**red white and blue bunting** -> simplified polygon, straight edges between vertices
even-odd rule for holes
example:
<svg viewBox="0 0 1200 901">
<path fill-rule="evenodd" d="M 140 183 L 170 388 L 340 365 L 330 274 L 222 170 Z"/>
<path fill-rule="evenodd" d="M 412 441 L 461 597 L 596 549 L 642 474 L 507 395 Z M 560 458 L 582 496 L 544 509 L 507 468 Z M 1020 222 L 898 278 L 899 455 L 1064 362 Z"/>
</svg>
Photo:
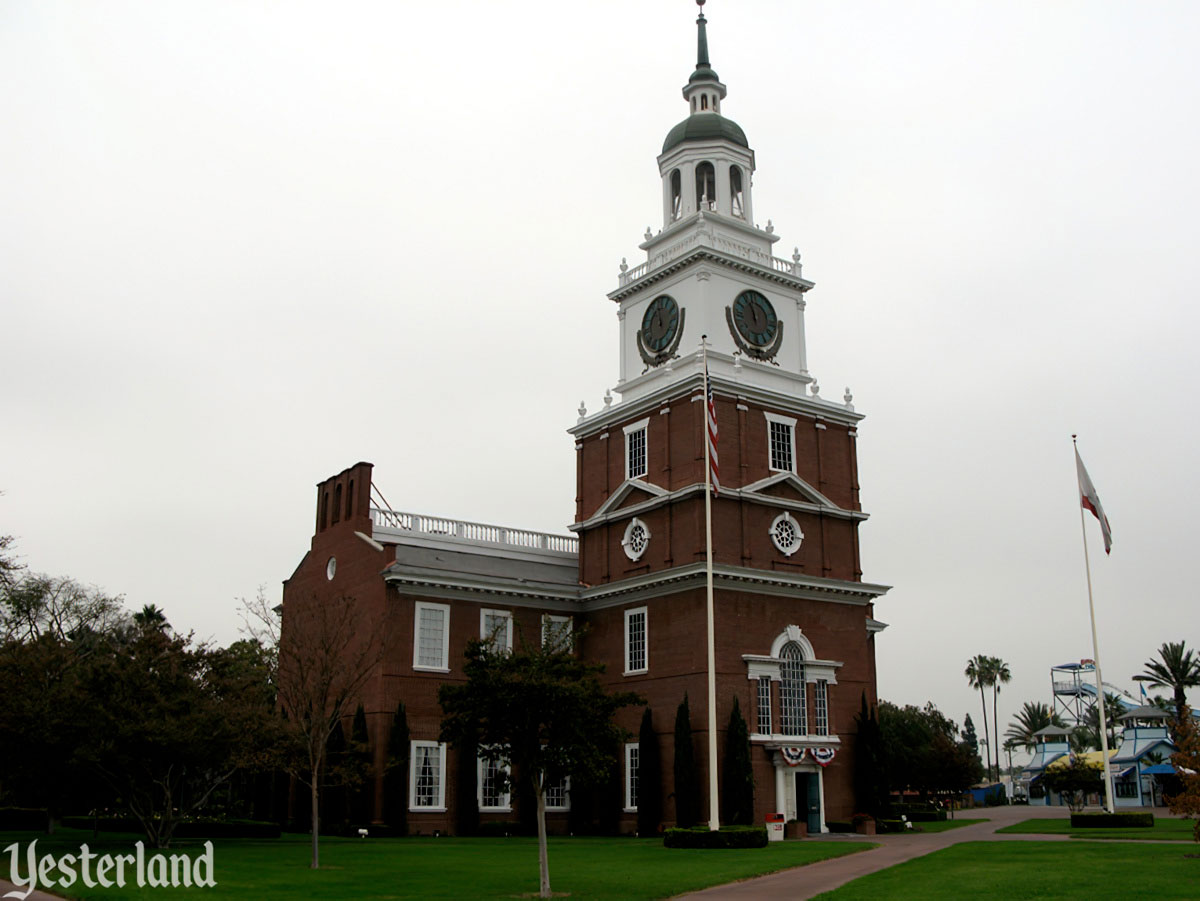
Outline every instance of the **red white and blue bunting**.
<svg viewBox="0 0 1200 901">
<path fill-rule="evenodd" d="M 790 767 L 798 766 L 803 761 L 806 751 L 803 747 L 782 747 L 778 749 L 784 762 Z"/>
<path fill-rule="evenodd" d="M 829 747 L 818 747 L 810 749 L 810 753 L 814 761 L 822 767 L 828 766 L 833 760 L 836 755 L 836 749 Z"/>
</svg>

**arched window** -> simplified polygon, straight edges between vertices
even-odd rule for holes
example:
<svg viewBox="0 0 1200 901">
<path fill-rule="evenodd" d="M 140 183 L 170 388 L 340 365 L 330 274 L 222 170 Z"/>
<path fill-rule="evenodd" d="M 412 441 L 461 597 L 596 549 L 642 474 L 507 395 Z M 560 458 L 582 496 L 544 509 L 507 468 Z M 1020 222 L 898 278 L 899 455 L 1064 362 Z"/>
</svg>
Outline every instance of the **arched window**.
<svg viewBox="0 0 1200 901">
<path fill-rule="evenodd" d="M 326 491 L 321 494 L 319 521 L 319 529 L 323 531 L 327 526 L 327 515 L 329 499 L 329 493 Z"/>
<path fill-rule="evenodd" d="M 693 96 L 691 103 L 691 108 L 694 113 L 697 109 L 697 99 Z"/>
<path fill-rule="evenodd" d="M 745 214 L 741 171 L 739 167 L 735 166 L 730 166 L 730 179 L 732 206 L 732 215 L 745 219 Z"/>
<path fill-rule="evenodd" d="M 682 198 L 681 175 L 680 170 L 676 169 L 672 171 L 670 179 L 671 191 L 671 220 L 674 221 L 680 219 L 682 215 Z"/>
<path fill-rule="evenodd" d="M 715 173 L 713 165 L 709 162 L 701 162 L 696 169 L 696 194 L 697 208 L 703 210 L 714 210 L 716 206 Z"/>
<path fill-rule="evenodd" d="M 789 642 L 780 650 L 780 681 L 781 730 L 784 735 L 806 735 L 808 731 L 805 688 L 805 672 L 803 651 L 796 642 Z"/>
<path fill-rule="evenodd" d="M 346 518 L 350 519 L 353 511 L 354 491 L 354 482 L 352 478 L 349 482 L 346 504 Z"/>
<path fill-rule="evenodd" d="M 701 95 L 701 110 L 708 110 L 708 95 Z"/>
<path fill-rule="evenodd" d="M 332 521 L 335 524 L 339 522 L 342 510 L 342 496 L 343 492 L 341 483 L 335 487 L 334 498 L 334 503 Z"/>
</svg>

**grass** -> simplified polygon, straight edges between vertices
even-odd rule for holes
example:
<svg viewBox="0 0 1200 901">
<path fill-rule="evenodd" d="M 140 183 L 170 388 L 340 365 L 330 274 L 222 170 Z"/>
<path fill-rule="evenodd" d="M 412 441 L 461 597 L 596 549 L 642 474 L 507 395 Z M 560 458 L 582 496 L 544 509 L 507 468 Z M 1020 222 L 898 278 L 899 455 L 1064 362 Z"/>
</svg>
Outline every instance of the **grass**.
<svg viewBox="0 0 1200 901">
<path fill-rule="evenodd" d="M 878 901 L 882 899 L 919 899 L 923 901 L 964 898 L 1021 901 L 1028 899 L 1053 899 L 1057 901 L 1093 901 L 1097 898 L 1195 899 L 1200 893 L 1200 859 L 1184 857 L 1195 849 L 1169 845 L 1065 843 L 1015 841 L 1001 842 L 965 842 L 855 880 L 838 889 L 818 896 L 821 901 Z"/>
<path fill-rule="evenodd" d="M 216 888 L 87 888 L 78 880 L 69 888 L 49 889 L 53 893 L 79 899 L 166 899 L 182 897 L 277 899 L 304 897 L 313 899 L 508 898 L 538 891 L 536 838 L 496 838 L 322 839 L 320 870 L 310 871 L 308 836 L 290 834 L 276 841 L 228 840 L 214 843 Z M 763 849 L 727 850 L 667 850 L 658 839 L 551 837 L 549 848 L 550 882 L 556 893 L 570 893 L 571 899 L 657 899 L 873 848 L 869 843 L 778 842 Z M 29 840 L 38 839 L 38 854 L 76 854 L 84 841 L 94 853 L 129 854 L 138 836 L 105 836 L 93 843 L 90 830 L 63 830 L 52 837 L 26 832 L 0 833 L 0 851 L 17 841 L 23 856 Z M 201 842 L 182 839 L 171 852 L 201 853 Z M 0 877 L 9 873 L 10 855 L 1 854 Z"/>
<path fill-rule="evenodd" d="M 939 833 L 954 829 L 989 821 L 983 818 L 975 819 L 949 819 L 942 821 L 915 822 L 912 834 L 927 833 Z"/>
<path fill-rule="evenodd" d="M 1156 817 L 1153 827 L 1123 828 L 1072 828 L 1069 818 L 1039 819 L 1030 819 L 996 830 L 1002 834 L 1035 834 L 1068 835 L 1075 838 L 1094 839 L 1123 839 L 1169 841 L 1193 841 L 1193 822 L 1189 819 Z"/>
</svg>

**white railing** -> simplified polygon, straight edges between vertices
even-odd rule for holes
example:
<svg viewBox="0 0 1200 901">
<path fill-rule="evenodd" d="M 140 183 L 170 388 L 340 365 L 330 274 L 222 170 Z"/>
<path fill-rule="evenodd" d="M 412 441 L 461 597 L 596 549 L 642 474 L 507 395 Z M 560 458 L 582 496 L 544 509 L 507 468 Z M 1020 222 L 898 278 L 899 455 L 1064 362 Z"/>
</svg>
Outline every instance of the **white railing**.
<svg viewBox="0 0 1200 901">
<path fill-rule="evenodd" d="M 800 264 L 796 261 L 771 256 L 749 245 L 718 235 L 713 243 L 718 250 L 750 261 L 776 271 L 797 277 L 801 275 Z M 624 287 L 686 253 L 702 242 L 699 235 L 692 236 L 656 253 L 646 262 L 632 268 L 624 267 L 619 274 L 619 286 Z"/>
<path fill-rule="evenodd" d="M 376 527 L 423 534 L 444 536 L 521 548 L 545 550 L 568 553 L 578 553 L 578 537 L 551 534 L 458 520 L 372 507 L 371 512 L 372 523 Z"/>
</svg>

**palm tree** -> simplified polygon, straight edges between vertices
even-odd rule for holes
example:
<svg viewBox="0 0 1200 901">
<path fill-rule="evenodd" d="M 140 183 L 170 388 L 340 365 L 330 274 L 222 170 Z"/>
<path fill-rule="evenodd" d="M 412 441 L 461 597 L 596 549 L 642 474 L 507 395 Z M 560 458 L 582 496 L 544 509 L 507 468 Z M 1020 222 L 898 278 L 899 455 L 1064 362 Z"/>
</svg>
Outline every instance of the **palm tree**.
<svg viewBox="0 0 1200 901">
<path fill-rule="evenodd" d="M 1028 752 L 1036 750 L 1037 740 L 1035 733 L 1049 726 L 1053 725 L 1066 728 L 1058 714 L 1052 712 L 1047 704 L 1040 702 L 1025 702 L 1006 732 L 1005 746 L 1011 744 L 1016 747 L 1021 747 Z"/>
<path fill-rule="evenodd" d="M 1001 684 L 1008 684 L 1011 680 L 1011 674 L 1007 663 L 998 657 L 988 657 L 990 684 L 993 691 L 993 727 L 996 740 L 995 747 L 997 748 L 996 761 L 997 778 L 999 778 L 1000 761 L 999 756 L 1000 743 L 999 736 L 999 725 L 997 709 L 997 700 Z"/>
<path fill-rule="evenodd" d="M 1124 702 L 1116 693 L 1105 691 L 1106 728 L 1105 732 L 1110 750 L 1116 748 L 1116 739 L 1117 717 L 1121 715 L 1125 708 Z M 1090 732 L 1094 740 L 1096 750 L 1100 750 L 1099 705 L 1094 703 L 1088 710 L 1081 724 Z"/>
<path fill-rule="evenodd" d="M 169 625 L 164 611 L 155 604 L 145 604 L 142 609 L 132 615 L 133 622 L 143 629 L 156 630 L 163 630 Z"/>
<path fill-rule="evenodd" d="M 1144 673 L 1136 679 L 1152 686 L 1173 689 L 1176 718 L 1181 720 L 1183 708 L 1187 703 L 1186 692 L 1187 688 L 1200 686 L 1200 659 L 1195 658 L 1192 650 L 1185 650 L 1185 642 L 1165 642 L 1158 651 L 1160 660 L 1149 660 L 1144 665 Z"/>
<path fill-rule="evenodd" d="M 989 734 L 986 707 L 986 699 L 984 691 L 989 684 L 990 658 L 982 654 L 978 654 L 969 660 L 964 672 L 970 687 L 979 689 L 981 696 L 981 704 L 983 716 L 984 732 L 985 737 Z M 990 773 L 991 760 L 990 749 L 987 753 L 986 767 Z"/>
</svg>

